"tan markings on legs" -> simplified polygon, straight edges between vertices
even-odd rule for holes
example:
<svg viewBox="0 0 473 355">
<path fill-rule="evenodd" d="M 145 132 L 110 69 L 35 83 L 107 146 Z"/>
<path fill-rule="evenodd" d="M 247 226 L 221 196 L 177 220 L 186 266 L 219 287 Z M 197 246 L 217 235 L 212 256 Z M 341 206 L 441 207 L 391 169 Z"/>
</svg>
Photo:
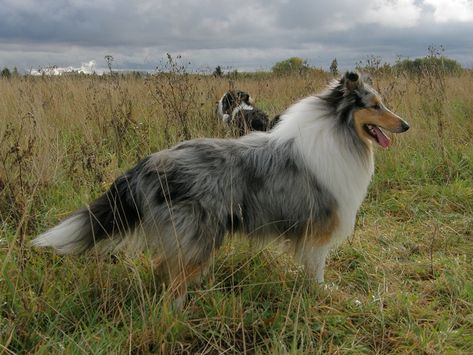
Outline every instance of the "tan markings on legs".
<svg viewBox="0 0 473 355">
<path fill-rule="evenodd" d="M 198 279 L 201 275 L 207 268 L 207 264 L 193 265 L 189 265 L 175 275 L 170 275 L 170 279 L 169 288 L 174 297 L 174 304 L 177 309 L 182 309 L 185 303 L 187 293 L 187 289 L 190 284 Z"/>
<path fill-rule="evenodd" d="M 333 233 L 339 225 L 339 219 L 337 213 L 333 212 L 329 219 L 324 223 L 314 222 L 312 221 L 307 224 L 306 228 L 306 232 L 304 238 L 305 242 L 315 245 L 324 245 L 330 242 Z"/>
<path fill-rule="evenodd" d="M 324 224 L 312 222 L 307 224 L 306 232 L 303 238 L 296 244 L 296 256 L 304 266 L 306 271 L 310 276 L 315 278 L 320 283 L 324 283 L 324 271 L 326 258 L 330 249 L 330 242 L 334 232 L 337 228 L 339 224 L 339 220 L 338 215 L 334 212 Z"/>
</svg>

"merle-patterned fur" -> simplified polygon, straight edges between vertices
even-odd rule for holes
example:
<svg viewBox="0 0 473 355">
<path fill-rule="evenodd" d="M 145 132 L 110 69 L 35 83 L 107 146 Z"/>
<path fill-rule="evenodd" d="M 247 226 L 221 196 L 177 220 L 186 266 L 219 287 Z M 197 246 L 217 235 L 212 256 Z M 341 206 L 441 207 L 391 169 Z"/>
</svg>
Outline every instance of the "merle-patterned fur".
<svg viewBox="0 0 473 355">
<path fill-rule="evenodd" d="M 78 253 L 106 237 L 121 238 L 133 228 L 143 229 L 148 239 L 147 244 L 156 246 L 168 263 L 177 264 L 175 258 L 182 257 L 190 264 L 200 264 L 208 260 L 211 251 L 220 245 L 226 232 L 242 232 L 254 238 L 271 234 L 297 240 L 301 238 L 308 221 L 324 223 L 330 219 L 336 206 L 333 196 L 318 183 L 314 176 L 304 173 L 304 165 L 300 157 L 295 153 L 291 141 L 279 146 L 265 134 L 255 134 L 235 140 L 213 139 L 200 139 L 184 142 L 171 149 L 156 153 L 147 158 L 114 182 L 111 188 L 88 208 L 80 211 L 86 221 L 93 221 L 88 227 L 87 233 L 83 233 L 77 251 L 71 243 L 63 252 Z M 181 250 L 179 245 L 187 246 Z"/>
<path fill-rule="evenodd" d="M 359 105 L 365 105 L 371 89 L 362 85 L 357 78 L 348 74 L 318 97 L 312 96 L 302 100 L 282 114 L 277 125 L 268 133 L 257 132 L 235 139 L 194 139 L 151 155 L 114 182 L 109 190 L 87 208 L 77 212 L 57 226 L 37 237 L 32 243 L 37 246 L 50 246 L 65 254 L 78 254 L 98 243 L 113 246 L 105 250 L 120 249 L 128 245 L 141 244 L 155 252 L 157 261 L 167 272 L 169 276 L 185 285 L 187 275 L 204 266 L 208 261 L 212 252 L 220 246 L 227 233 L 241 232 L 256 240 L 272 238 L 292 241 L 308 271 L 314 274 L 319 282 L 323 282 L 325 260 L 331 247 L 348 236 L 353 230 L 356 213 L 366 193 L 374 169 L 373 152 L 362 144 L 353 127 L 353 113 Z M 178 292 L 181 303 L 185 292 L 185 287 Z M 307 226 L 314 227 L 316 231 L 308 231 Z"/>
</svg>

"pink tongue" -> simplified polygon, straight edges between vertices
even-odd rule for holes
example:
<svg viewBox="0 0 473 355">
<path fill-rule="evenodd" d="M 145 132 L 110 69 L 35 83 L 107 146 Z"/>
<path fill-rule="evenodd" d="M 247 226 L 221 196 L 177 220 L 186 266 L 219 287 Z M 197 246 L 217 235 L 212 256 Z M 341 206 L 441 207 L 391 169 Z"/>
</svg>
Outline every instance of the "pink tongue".
<svg viewBox="0 0 473 355">
<path fill-rule="evenodd" d="M 374 126 L 373 129 L 376 134 L 376 139 L 379 145 L 380 145 L 384 148 L 387 148 L 390 144 L 390 139 L 383 133 L 381 129 L 380 129 L 376 126 Z"/>
</svg>

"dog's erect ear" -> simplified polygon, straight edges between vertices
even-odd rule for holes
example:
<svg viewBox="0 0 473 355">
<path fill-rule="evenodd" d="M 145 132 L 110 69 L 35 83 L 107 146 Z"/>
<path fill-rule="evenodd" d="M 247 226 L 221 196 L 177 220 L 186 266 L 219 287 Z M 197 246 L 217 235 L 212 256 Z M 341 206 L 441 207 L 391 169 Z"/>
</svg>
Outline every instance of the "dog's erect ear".
<svg viewBox="0 0 473 355">
<path fill-rule="evenodd" d="M 344 85 L 347 91 L 350 92 L 358 88 L 360 82 L 360 78 L 358 73 L 354 72 L 346 72 L 344 76 L 342 77 L 341 81 Z"/>
<path fill-rule="evenodd" d="M 230 91 L 226 93 L 223 100 L 226 104 L 230 106 L 237 100 L 237 95 L 232 91 Z"/>
<path fill-rule="evenodd" d="M 241 103 L 242 102 L 248 103 L 249 101 L 249 94 L 245 92 L 241 91 L 239 92 L 238 93 L 238 97 Z"/>
<path fill-rule="evenodd" d="M 373 81 L 371 77 L 370 78 L 369 74 L 365 73 L 361 73 L 361 79 L 363 82 L 364 83 L 369 84 L 367 85 L 373 86 Z"/>
</svg>

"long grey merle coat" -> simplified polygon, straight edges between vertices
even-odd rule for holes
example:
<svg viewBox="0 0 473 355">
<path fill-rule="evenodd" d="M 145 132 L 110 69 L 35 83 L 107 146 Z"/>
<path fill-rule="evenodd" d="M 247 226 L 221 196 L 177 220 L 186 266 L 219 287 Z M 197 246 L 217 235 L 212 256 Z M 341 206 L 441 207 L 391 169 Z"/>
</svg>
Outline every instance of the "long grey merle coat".
<svg viewBox="0 0 473 355">
<path fill-rule="evenodd" d="M 325 260 L 331 248 L 345 239 L 353 230 L 357 211 L 364 198 L 374 170 L 373 142 L 385 148 L 391 143 L 381 128 L 398 133 L 408 129 L 408 124 L 386 108 L 377 93 L 354 73 L 348 73 L 319 96 L 311 96 L 295 104 L 282 114 L 276 127 L 267 133 L 255 133 L 236 139 L 198 139 L 184 142 L 172 148 L 152 154 L 115 181 L 107 192 L 88 206 L 76 212 L 60 224 L 37 237 L 32 243 L 37 246 L 49 246 L 64 254 L 79 254 L 96 245 L 110 251 L 148 248 L 156 254 L 156 267 L 170 277 L 170 286 L 176 294 L 178 305 L 182 305 L 188 284 L 206 267 L 212 252 L 222 244 L 225 235 L 240 232 L 255 240 L 277 239 L 291 242 L 296 255 L 319 282 L 323 281 Z"/>
</svg>

